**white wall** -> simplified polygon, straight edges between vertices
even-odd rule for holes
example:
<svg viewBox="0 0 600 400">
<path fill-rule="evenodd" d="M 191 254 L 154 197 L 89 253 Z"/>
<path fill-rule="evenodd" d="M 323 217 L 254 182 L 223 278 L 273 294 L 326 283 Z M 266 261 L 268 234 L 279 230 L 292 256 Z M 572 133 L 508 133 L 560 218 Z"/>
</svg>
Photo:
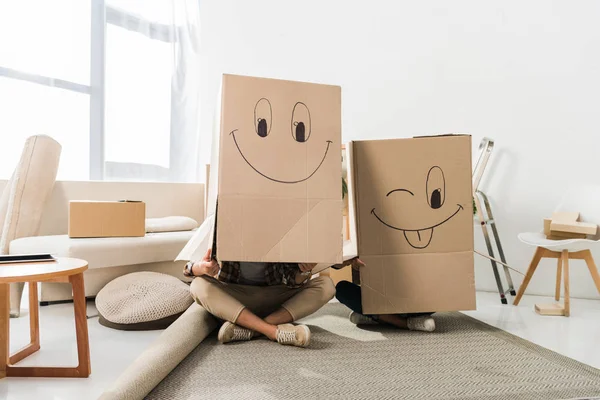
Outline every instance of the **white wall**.
<svg viewBox="0 0 600 400">
<path fill-rule="evenodd" d="M 592 0 L 582 1 L 446 1 L 252 0 L 201 1 L 203 65 L 202 132 L 210 132 L 220 76 L 223 72 L 337 84 L 343 87 L 343 140 L 396 137 L 453 132 L 467 132 L 473 135 L 474 153 L 481 137 L 488 136 L 496 139 L 497 147 L 483 188 L 491 196 L 509 263 L 524 272 L 533 251 L 516 240 L 517 232 L 541 229 L 543 217 L 550 215 L 568 183 L 580 181 L 600 182 L 598 167 L 600 122 L 600 2 Z M 599 298 L 583 262 L 573 260 L 571 270 L 571 292 L 573 296 Z M 555 277 L 555 261 L 543 261 L 527 292 L 553 294 Z M 477 289 L 496 290 L 490 263 L 478 258 L 476 265 Z M 485 250 L 481 232 L 476 229 L 476 249 Z M 522 276 L 512 273 L 517 284 Z"/>
</svg>

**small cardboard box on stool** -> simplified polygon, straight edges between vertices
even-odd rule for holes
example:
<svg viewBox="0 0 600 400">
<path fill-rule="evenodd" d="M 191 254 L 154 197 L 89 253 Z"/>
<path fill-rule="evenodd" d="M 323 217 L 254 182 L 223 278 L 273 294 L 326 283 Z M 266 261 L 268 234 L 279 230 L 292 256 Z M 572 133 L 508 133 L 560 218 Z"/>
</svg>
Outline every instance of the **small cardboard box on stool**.
<svg viewBox="0 0 600 400">
<path fill-rule="evenodd" d="M 342 198 L 340 154 L 341 148 L 341 88 L 337 86 L 242 76 L 225 74 L 222 81 L 217 128 L 213 137 L 206 220 L 177 258 L 183 260 L 200 259 L 210 247 L 217 261 L 275 262 L 340 263 L 342 259 Z"/>
<path fill-rule="evenodd" d="M 68 235 L 72 238 L 126 237 L 141 237 L 145 236 L 145 203 L 140 201 L 69 201 Z"/>
<path fill-rule="evenodd" d="M 416 138 L 360 141 L 350 142 L 347 148 L 349 155 L 350 236 L 360 258 L 366 265 L 360 272 L 363 311 L 367 314 L 379 314 L 470 310 L 475 309 L 474 261 L 471 165 L 471 137 L 467 135 L 446 135 Z"/>
</svg>

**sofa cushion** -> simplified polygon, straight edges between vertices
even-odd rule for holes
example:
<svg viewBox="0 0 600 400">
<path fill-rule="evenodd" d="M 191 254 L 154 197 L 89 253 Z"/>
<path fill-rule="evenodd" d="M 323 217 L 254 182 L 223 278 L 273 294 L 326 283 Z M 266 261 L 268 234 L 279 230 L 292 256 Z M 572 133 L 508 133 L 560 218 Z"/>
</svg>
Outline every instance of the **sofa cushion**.
<svg viewBox="0 0 600 400">
<path fill-rule="evenodd" d="M 0 197 L 0 254 L 7 254 L 10 242 L 16 238 L 33 236 L 38 234 L 42 213 L 54 186 L 62 147 L 58 142 L 48 136 L 38 135 L 27 138 L 19 162 L 11 178 Z"/>
<path fill-rule="evenodd" d="M 170 217 L 154 218 L 147 218 L 145 222 L 146 232 L 166 232 L 185 231 L 189 231 L 198 228 L 198 222 L 190 217 L 182 216 L 168 216 Z"/>
<path fill-rule="evenodd" d="M 80 258 L 88 261 L 89 269 L 110 267 L 168 261 L 173 261 L 181 250 L 193 235 L 194 231 L 183 231 L 179 232 L 149 233 L 142 237 L 80 238 L 70 238 L 66 235 L 39 236 L 16 239 L 10 243 L 10 254 L 43 253 L 50 253 L 56 256 Z"/>
<path fill-rule="evenodd" d="M 173 276 L 152 272 L 135 272 L 117 278 L 107 284 L 96 296 L 96 305 L 102 325 L 116 329 L 129 330 L 145 330 L 164 329 L 186 310 L 193 302 L 188 286 Z"/>
</svg>

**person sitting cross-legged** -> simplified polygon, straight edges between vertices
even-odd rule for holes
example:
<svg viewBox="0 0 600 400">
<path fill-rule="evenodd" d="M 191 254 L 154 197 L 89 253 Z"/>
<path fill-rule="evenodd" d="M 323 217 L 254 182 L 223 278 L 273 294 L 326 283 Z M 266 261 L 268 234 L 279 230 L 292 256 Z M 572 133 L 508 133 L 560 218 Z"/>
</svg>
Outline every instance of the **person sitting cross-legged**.
<svg viewBox="0 0 600 400">
<path fill-rule="evenodd" d="M 295 325 L 291 323 L 315 312 L 335 296 L 335 288 L 331 279 L 325 275 L 312 279 L 312 270 L 317 264 L 290 263 L 224 262 L 220 264 L 212 258 L 210 248 L 201 260 L 189 262 L 184 270 L 184 275 L 197 277 L 191 283 L 190 289 L 194 300 L 216 317 L 224 321 L 218 333 L 218 340 L 222 343 L 246 340 L 262 335 L 281 344 L 307 347 L 310 342 L 310 329 L 304 325 Z"/>
</svg>

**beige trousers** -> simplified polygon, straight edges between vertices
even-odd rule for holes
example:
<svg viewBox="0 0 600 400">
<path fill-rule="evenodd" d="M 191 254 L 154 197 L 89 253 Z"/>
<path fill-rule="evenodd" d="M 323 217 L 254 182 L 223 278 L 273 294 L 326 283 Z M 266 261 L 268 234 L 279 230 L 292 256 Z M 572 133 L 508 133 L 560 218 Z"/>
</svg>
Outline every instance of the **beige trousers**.
<svg viewBox="0 0 600 400">
<path fill-rule="evenodd" d="M 204 276 L 193 279 L 190 289 L 193 298 L 209 312 L 220 319 L 235 323 L 241 312 L 246 308 L 261 318 L 264 318 L 280 308 L 287 310 L 295 321 L 315 312 L 335 296 L 335 288 L 331 279 L 324 275 L 310 280 L 303 286 L 299 288 L 290 288 L 284 285 L 264 286 L 254 286 L 224 283 L 210 277 Z"/>
</svg>

